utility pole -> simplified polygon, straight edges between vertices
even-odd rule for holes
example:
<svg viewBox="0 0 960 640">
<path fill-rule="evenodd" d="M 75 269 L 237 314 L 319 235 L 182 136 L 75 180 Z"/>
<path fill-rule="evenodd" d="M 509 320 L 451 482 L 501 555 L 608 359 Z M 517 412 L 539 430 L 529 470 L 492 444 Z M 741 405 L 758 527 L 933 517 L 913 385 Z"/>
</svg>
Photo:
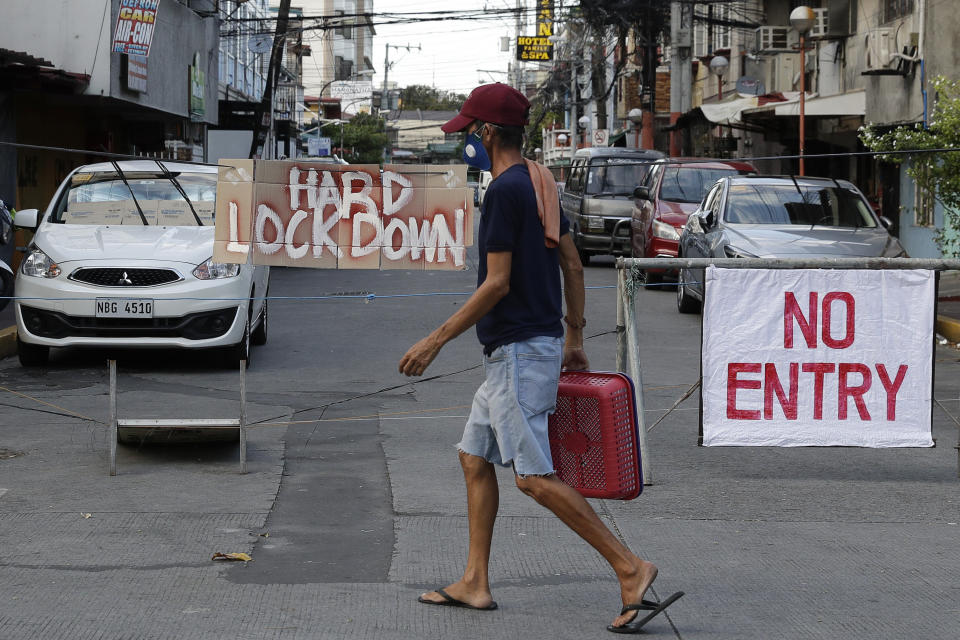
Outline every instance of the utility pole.
<svg viewBox="0 0 960 640">
<path fill-rule="evenodd" d="M 524 26 L 522 23 L 523 0 L 516 0 L 515 33 L 515 47 L 519 47 L 519 38 L 521 37 Z M 513 63 L 514 67 L 514 71 L 513 86 L 519 91 L 523 92 L 522 85 L 522 62 L 515 54 Z"/>
<path fill-rule="evenodd" d="M 267 137 L 273 132 L 264 129 L 272 129 L 273 115 L 273 99 L 284 51 L 288 26 L 291 0 L 281 0 L 279 9 L 275 34 L 269 64 L 267 82 L 260 102 L 255 110 L 253 135 L 248 158 L 254 158 L 260 148 L 263 148 L 262 157 L 272 157 L 274 153 L 266 148 Z"/>
<path fill-rule="evenodd" d="M 385 44 L 385 51 L 384 74 L 380 107 L 381 111 L 389 111 L 388 84 L 388 74 L 391 64 L 389 61 L 389 51 L 391 48 L 398 49 L 404 49 L 408 52 L 412 50 L 421 51 L 421 45 L 411 46 L 413 45 L 395 45 Z"/>
<path fill-rule="evenodd" d="M 670 125 L 674 126 L 682 114 L 690 110 L 691 75 L 692 22 L 693 4 L 675 1 L 671 5 L 671 60 Z M 683 154 L 682 133 L 677 130 L 672 130 L 670 136 L 670 156 L 679 156 Z"/>
</svg>

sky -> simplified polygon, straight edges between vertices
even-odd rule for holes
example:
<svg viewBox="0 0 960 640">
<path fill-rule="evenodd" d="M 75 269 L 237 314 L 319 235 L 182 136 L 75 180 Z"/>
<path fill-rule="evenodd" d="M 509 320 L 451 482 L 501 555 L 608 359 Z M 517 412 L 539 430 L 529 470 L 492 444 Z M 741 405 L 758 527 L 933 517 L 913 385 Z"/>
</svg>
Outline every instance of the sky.
<svg viewBox="0 0 960 640">
<path fill-rule="evenodd" d="M 377 73 L 372 78 L 375 87 L 382 86 L 386 44 L 420 46 L 420 50 L 398 50 L 391 46 L 389 56 L 391 66 L 387 78 L 402 87 L 414 84 L 425 84 L 442 90 L 465 94 L 482 82 L 507 81 L 506 73 L 512 53 L 500 51 L 500 37 L 515 35 L 514 19 L 508 15 L 498 19 L 473 21 L 459 20 L 393 25 L 375 25 L 372 62 Z M 404 13 L 429 11 L 516 7 L 516 0 L 372 0 L 374 13 Z M 305 59 L 305 84 L 307 95 L 315 95 L 318 58 Z M 303 7 L 305 15 L 320 15 L 323 3 L 319 0 L 294 0 L 293 5 Z M 533 0 L 523 0 L 528 9 L 533 7 Z M 491 70 L 495 73 L 481 73 L 477 69 Z M 319 47 L 318 40 L 312 45 Z"/>
</svg>

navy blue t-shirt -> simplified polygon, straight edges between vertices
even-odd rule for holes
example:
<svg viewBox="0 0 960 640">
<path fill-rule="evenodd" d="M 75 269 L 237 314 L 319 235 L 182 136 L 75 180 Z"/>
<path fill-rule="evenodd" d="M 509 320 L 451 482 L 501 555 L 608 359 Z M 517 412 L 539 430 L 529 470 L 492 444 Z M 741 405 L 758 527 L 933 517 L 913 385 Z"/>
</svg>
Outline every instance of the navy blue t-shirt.
<svg viewBox="0 0 960 640">
<path fill-rule="evenodd" d="M 487 253 L 510 251 L 512 255 L 509 293 L 496 304 L 494 308 L 479 320 L 476 327 L 479 340 L 488 355 L 499 346 L 540 336 L 559 337 L 563 336 L 561 283 L 557 248 L 545 247 L 543 227 L 538 214 L 535 194 L 526 164 L 517 164 L 510 167 L 490 183 L 484 197 L 479 227 L 479 253 L 478 286 L 484 282 L 487 274 Z M 569 222 L 560 214 L 560 236 L 569 231 Z"/>
</svg>

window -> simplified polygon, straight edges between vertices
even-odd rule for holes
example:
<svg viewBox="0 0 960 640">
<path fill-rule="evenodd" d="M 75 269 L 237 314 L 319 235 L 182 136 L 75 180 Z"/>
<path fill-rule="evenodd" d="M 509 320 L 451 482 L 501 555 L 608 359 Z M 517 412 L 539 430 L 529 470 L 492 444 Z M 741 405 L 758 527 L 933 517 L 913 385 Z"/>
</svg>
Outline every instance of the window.
<svg viewBox="0 0 960 640">
<path fill-rule="evenodd" d="M 335 31 L 337 35 L 339 35 L 345 39 L 352 39 L 353 36 L 352 31 L 352 26 L 350 22 L 353 18 L 345 18 L 345 11 L 341 10 L 336 10 L 335 13 L 338 17 L 337 24 L 339 24 Z"/>
<path fill-rule="evenodd" d="M 914 0 L 883 0 L 883 17 L 885 23 L 912 14 L 914 10 Z"/>
<path fill-rule="evenodd" d="M 725 219 L 728 223 L 840 227 L 853 228 L 875 228 L 877 223 L 869 207 L 859 193 L 848 189 L 831 186 L 760 184 L 743 184 L 730 186 L 727 198 Z"/>
<path fill-rule="evenodd" d="M 727 25 L 719 23 L 728 22 L 734 18 L 732 12 L 733 6 L 726 4 L 718 4 L 713 7 L 713 19 L 719 22 L 713 25 L 713 50 L 731 48 L 731 35 L 732 29 Z"/>
</svg>

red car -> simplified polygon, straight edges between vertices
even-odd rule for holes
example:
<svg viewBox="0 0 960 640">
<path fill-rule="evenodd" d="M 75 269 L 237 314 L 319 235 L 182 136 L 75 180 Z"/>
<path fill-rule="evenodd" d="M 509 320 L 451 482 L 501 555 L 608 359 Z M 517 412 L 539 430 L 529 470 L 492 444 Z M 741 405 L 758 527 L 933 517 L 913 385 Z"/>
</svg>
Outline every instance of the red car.
<svg viewBox="0 0 960 640">
<path fill-rule="evenodd" d="M 679 235 L 686 223 L 688 215 L 695 210 L 705 195 L 717 180 L 727 176 L 757 173 L 756 168 L 746 162 L 715 160 L 696 158 L 670 158 L 654 165 L 643 184 L 635 188 L 631 225 L 631 257 L 677 257 Z M 675 275 L 676 270 L 658 269 L 646 269 L 647 283 L 657 282 L 665 275 Z"/>
</svg>

